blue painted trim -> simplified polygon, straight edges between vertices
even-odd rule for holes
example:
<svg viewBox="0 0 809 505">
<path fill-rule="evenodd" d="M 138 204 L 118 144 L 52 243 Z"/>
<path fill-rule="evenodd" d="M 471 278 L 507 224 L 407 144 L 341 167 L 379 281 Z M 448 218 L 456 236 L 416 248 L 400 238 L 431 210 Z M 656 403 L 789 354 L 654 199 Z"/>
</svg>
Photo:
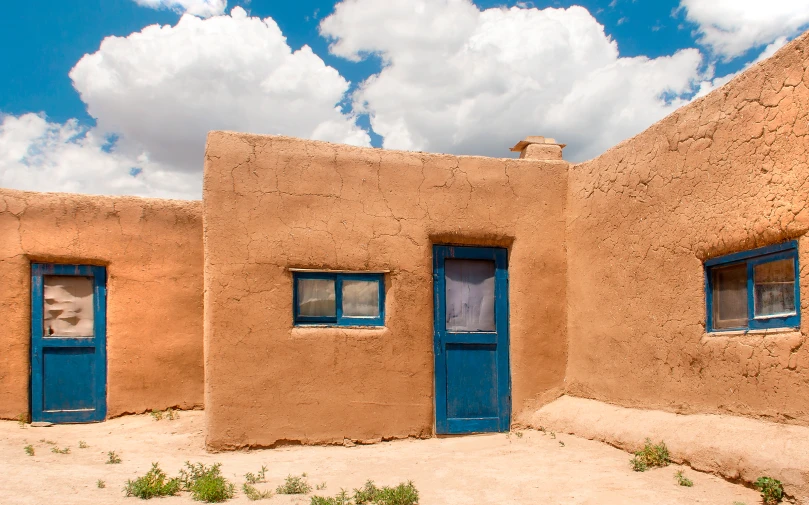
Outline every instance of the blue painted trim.
<svg viewBox="0 0 809 505">
<path fill-rule="evenodd" d="M 741 252 L 711 259 L 705 262 L 706 328 L 708 332 L 714 332 L 784 328 L 798 328 L 800 324 L 800 273 L 797 245 L 797 241 L 793 240 L 784 243 Z M 795 314 L 777 317 L 755 318 L 754 266 L 761 264 L 790 258 L 794 259 L 795 284 Z M 744 264 L 747 271 L 747 321 L 746 325 L 730 328 L 714 328 L 713 299 L 713 274 L 716 268 Z"/>
<path fill-rule="evenodd" d="M 106 268 L 102 266 L 31 263 L 31 272 L 31 415 L 32 421 L 44 421 L 58 423 L 75 423 L 103 421 L 106 417 L 107 411 L 106 385 L 107 379 L 106 318 Z M 96 358 L 94 363 L 96 380 L 94 394 L 96 408 L 71 411 L 44 411 L 43 387 L 44 389 L 43 364 L 44 348 L 93 348 Z M 44 296 L 43 275 L 80 276 L 93 277 L 94 303 L 94 337 L 73 338 L 45 337 L 43 333 L 43 322 Z"/>
<path fill-rule="evenodd" d="M 481 432 L 506 431 L 510 430 L 511 408 L 511 383 L 509 357 L 508 251 L 503 248 L 433 245 L 434 308 L 434 344 L 436 433 L 441 434 L 455 434 Z M 447 417 L 447 386 L 446 347 L 452 344 L 497 344 L 497 371 L 498 417 L 474 419 L 452 419 Z M 444 265 L 447 258 L 489 260 L 495 262 L 495 332 L 477 332 L 463 333 L 446 331 L 445 270 Z"/>
<path fill-rule="evenodd" d="M 727 265 L 744 260 L 769 254 L 793 249 L 797 249 L 798 245 L 796 240 L 792 240 L 784 243 L 767 246 L 751 250 L 731 254 L 710 259 L 705 261 L 705 266 L 710 267 L 718 265 Z"/>
<path fill-rule="evenodd" d="M 317 272 L 293 272 L 293 321 L 295 326 L 325 326 L 351 327 L 374 326 L 385 326 L 385 291 L 384 274 L 378 273 L 364 273 L 360 272 L 352 273 Z M 332 280 L 335 284 L 335 316 L 323 317 L 303 316 L 299 314 L 298 279 L 309 279 Z M 379 317 L 351 317 L 343 315 L 342 304 L 342 285 L 345 280 L 377 281 L 379 285 Z"/>
</svg>

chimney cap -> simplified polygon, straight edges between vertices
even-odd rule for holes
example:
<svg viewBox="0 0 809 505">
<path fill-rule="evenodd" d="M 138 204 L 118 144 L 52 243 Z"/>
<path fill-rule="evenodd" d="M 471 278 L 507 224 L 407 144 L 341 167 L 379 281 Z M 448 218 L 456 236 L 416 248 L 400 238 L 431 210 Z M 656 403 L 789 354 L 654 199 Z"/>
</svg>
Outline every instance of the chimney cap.
<svg viewBox="0 0 809 505">
<path fill-rule="evenodd" d="M 517 152 L 522 151 L 529 145 L 534 144 L 543 144 L 558 145 L 562 148 L 566 147 L 566 144 L 558 144 L 555 139 L 551 138 L 547 138 L 542 136 L 527 136 L 525 139 L 520 141 L 513 147 L 509 149 L 513 152 Z"/>
</svg>

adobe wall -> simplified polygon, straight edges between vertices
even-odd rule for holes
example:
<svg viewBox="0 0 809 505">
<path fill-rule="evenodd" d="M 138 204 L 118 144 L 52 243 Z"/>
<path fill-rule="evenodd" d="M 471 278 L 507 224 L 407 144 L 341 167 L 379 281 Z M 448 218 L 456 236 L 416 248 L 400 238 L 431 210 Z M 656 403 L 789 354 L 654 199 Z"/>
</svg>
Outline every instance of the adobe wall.
<svg viewBox="0 0 809 505">
<path fill-rule="evenodd" d="M 809 171 L 809 33 L 713 93 L 681 109 L 644 132 L 591 161 L 570 168 L 567 226 L 568 250 L 568 330 L 570 345 L 567 375 L 568 393 L 622 405 L 689 413 L 732 413 L 809 426 L 809 302 Z M 708 258 L 798 238 L 800 242 L 801 331 L 716 336 L 706 334 L 703 261 Z"/>
<path fill-rule="evenodd" d="M 208 138 L 204 175 L 205 267 L 205 395 L 208 448 L 217 449 L 297 443 L 340 443 L 346 438 L 360 441 L 433 435 L 434 421 L 433 307 L 432 244 L 446 243 L 509 247 L 511 368 L 514 419 L 558 395 L 563 385 L 566 355 L 564 214 L 568 163 L 425 154 L 354 147 L 282 137 L 212 131 Z M 386 276 L 386 327 L 378 329 L 309 328 L 292 326 L 292 268 L 391 271 Z"/>
<path fill-rule="evenodd" d="M 202 300 L 202 226 L 201 203 L 124 197 L 105 197 L 50 193 L 37 193 L 0 189 L 0 357 L 0 418 L 14 418 L 29 411 L 30 329 L 30 262 L 35 261 L 105 265 L 107 270 L 108 417 L 170 407 L 193 408 L 203 404 Z"/>
</svg>

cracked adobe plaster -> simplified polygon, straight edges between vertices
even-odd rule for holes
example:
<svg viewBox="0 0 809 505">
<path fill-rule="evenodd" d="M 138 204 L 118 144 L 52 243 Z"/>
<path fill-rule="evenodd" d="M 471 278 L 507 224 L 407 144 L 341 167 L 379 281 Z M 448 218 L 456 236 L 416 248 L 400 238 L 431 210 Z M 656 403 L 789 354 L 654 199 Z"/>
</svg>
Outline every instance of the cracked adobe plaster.
<svg viewBox="0 0 809 505">
<path fill-rule="evenodd" d="M 30 299 L 30 261 L 66 263 L 98 264 L 107 266 L 107 333 L 108 367 L 107 400 L 109 417 L 170 407 L 191 408 L 200 407 L 203 401 L 202 338 L 202 228 L 200 203 L 125 197 L 104 197 L 49 193 L 37 193 L 0 189 L 0 313 L 4 316 L 0 329 L 0 354 L 4 358 L 0 373 L 0 418 L 11 419 L 29 411 Z"/>
<path fill-rule="evenodd" d="M 568 267 L 568 331 L 570 346 L 567 370 L 567 393 L 625 406 L 685 413 L 729 413 L 809 426 L 809 346 L 804 345 L 809 321 L 809 241 L 805 234 L 809 226 L 809 69 L 809 33 L 804 35 L 713 93 L 679 110 L 632 139 L 627 140 L 596 159 L 570 168 L 567 225 Z M 802 325 L 800 331 L 710 335 L 705 333 L 704 259 L 791 239 L 799 239 Z"/>
<path fill-rule="evenodd" d="M 205 236 L 205 312 L 207 445 L 214 450 L 291 443 L 343 443 L 344 439 L 363 441 L 433 435 L 433 372 L 432 243 L 448 243 L 510 247 L 511 362 L 514 417 L 533 410 L 548 399 L 548 391 L 561 391 L 566 351 L 564 223 L 568 163 L 458 156 L 369 149 L 282 137 L 212 131 L 208 139 L 204 182 Z M 292 278 L 289 267 L 356 270 L 391 270 L 386 276 L 386 327 L 382 329 L 294 328 L 292 322 Z"/>
</svg>

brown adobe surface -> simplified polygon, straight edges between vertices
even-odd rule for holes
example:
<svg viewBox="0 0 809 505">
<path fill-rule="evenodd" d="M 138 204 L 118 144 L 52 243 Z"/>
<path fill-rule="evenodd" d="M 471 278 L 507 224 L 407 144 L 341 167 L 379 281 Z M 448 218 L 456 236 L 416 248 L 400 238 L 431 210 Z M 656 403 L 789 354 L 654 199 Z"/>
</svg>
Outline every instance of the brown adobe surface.
<svg viewBox="0 0 809 505">
<path fill-rule="evenodd" d="M 567 220 L 569 354 L 566 378 L 568 394 L 634 407 L 685 413 L 729 413 L 809 426 L 809 346 L 805 345 L 809 326 L 809 202 L 809 32 L 716 91 L 683 108 L 636 137 L 626 141 L 596 159 L 570 168 Z M 706 333 L 703 261 L 708 258 L 791 239 L 800 241 L 801 331 L 714 335 Z"/>
<path fill-rule="evenodd" d="M 30 315 L 30 263 L 34 261 L 107 265 L 107 284 L 108 416 L 178 406 L 185 408 L 201 407 L 203 399 L 202 314 L 202 242 L 201 203 L 127 197 L 107 197 L 54 193 L 37 193 L 0 189 L 0 312 L 4 321 L 0 325 L 0 356 L 4 357 L 0 371 L 0 418 L 11 419 L 29 411 Z"/>
<path fill-rule="evenodd" d="M 205 281 L 206 409 L 209 447 L 216 449 L 274 445 L 296 440 L 305 443 L 342 443 L 344 438 L 367 441 L 391 438 L 432 436 L 434 422 L 432 245 L 443 243 L 509 247 L 510 325 L 513 418 L 557 396 L 562 388 L 566 356 L 564 215 L 568 163 L 442 155 L 363 148 L 282 137 L 212 131 L 207 144 L 204 187 L 205 237 Z M 292 267 L 349 270 L 391 270 L 386 277 L 386 327 L 381 329 L 295 328 L 292 321 Z"/>
</svg>

